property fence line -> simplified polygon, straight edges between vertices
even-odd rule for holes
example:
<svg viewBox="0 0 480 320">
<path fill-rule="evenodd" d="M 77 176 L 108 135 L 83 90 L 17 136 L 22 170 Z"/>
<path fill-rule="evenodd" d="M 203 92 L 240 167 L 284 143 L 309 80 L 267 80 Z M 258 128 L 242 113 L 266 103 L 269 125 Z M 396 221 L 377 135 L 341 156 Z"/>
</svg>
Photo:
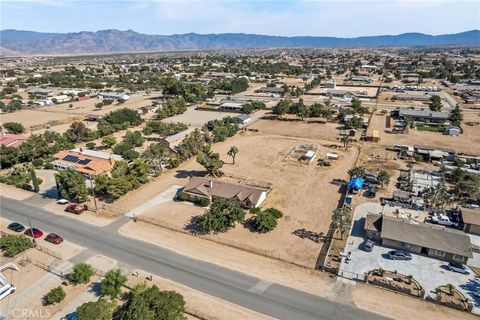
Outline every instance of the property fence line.
<svg viewBox="0 0 480 320">
<path fill-rule="evenodd" d="M 35 246 L 35 250 L 36 249 L 49 255 L 57 259 L 63 260 L 62 259 L 62 255 L 59 253 L 53 250 L 38 244 Z"/>
<path fill-rule="evenodd" d="M 367 275 L 364 273 L 356 273 L 356 272 L 339 269 L 337 275 L 343 278 L 353 280 L 362 282 L 366 282 L 367 278 Z"/>
<path fill-rule="evenodd" d="M 261 249 L 235 241 L 220 238 L 214 239 L 190 232 L 179 226 L 152 218 L 140 215 L 135 218 L 139 221 L 151 224 L 173 231 L 196 237 L 216 243 L 228 246 L 251 253 L 257 254 L 266 257 L 289 263 L 297 266 L 309 269 L 314 270 L 314 263 L 301 259 L 292 258 L 291 256 L 270 251 L 269 250 Z"/>
<path fill-rule="evenodd" d="M 51 264 L 49 265 L 44 263 L 37 260 L 36 260 L 32 263 L 36 266 L 46 271 L 56 275 L 62 278 L 66 276 L 66 274 L 62 271 L 57 268 Z"/>
</svg>

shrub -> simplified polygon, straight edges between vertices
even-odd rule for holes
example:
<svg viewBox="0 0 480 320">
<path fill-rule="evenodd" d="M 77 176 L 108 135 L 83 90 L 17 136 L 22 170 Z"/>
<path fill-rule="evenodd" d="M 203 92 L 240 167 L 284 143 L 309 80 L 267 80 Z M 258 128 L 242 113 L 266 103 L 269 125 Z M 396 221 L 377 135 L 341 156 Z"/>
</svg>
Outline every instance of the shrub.
<svg viewBox="0 0 480 320">
<path fill-rule="evenodd" d="M 35 159 L 32 161 L 32 165 L 35 167 L 40 167 L 42 166 L 44 162 L 43 159 Z"/>
<path fill-rule="evenodd" d="M 198 201 L 198 205 L 202 207 L 206 207 L 210 204 L 210 200 L 207 198 L 200 198 Z"/>
<path fill-rule="evenodd" d="M 96 143 L 92 142 L 88 142 L 87 144 L 86 142 L 86 147 L 87 149 L 91 149 L 91 150 L 95 149 L 96 145 Z"/>
<path fill-rule="evenodd" d="M 263 212 L 257 213 L 252 219 L 252 224 L 256 231 L 260 233 L 266 233 L 271 231 L 274 230 L 277 225 L 277 222 L 275 218 L 270 212 L 264 211 Z"/>
<path fill-rule="evenodd" d="M 54 288 L 47 294 L 46 299 L 47 304 L 53 304 L 61 302 L 65 297 L 66 296 L 65 292 L 62 287 L 58 286 L 59 287 Z"/>
<path fill-rule="evenodd" d="M 106 274 L 104 278 L 101 282 L 101 290 L 103 295 L 109 295 L 112 299 L 116 299 L 121 292 L 122 286 L 126 283 L 127 279 L 120 269 L 115 270 L 111 270 Z"/>
<path fill-rule="evenodd" d="M 12 257 L 24 251 L 32 246 L 32 241 L 24 235 L 8 235 L 0 237 L 0 247 L 3 251 L 5 256 Z"/>
<path fill-rule="evenodd" d="M 79 263 L 74 266 L 73 272 L 70 275 L 70 280 L 76 283 L 87 283 L 89 282 L 91 277 L 93 276 L 94 272 L 93 268 L 88 264 L 84 263 Z"/>
<path fill-rule="evenodd" d="M 181 201 L 185 201 L 189 200 L 189 195 L 187 193 L 183 192 L 182 192 L 178 195 L 178 199 Z"/>
<path fill-rule="evenodd" d="M 279 219 L 283 217 L 283 213 L 279 210 L 274 208 L 269 208 L 264 211 L 264 212 L 269 213 L 276 219 Z"/>
</svg>

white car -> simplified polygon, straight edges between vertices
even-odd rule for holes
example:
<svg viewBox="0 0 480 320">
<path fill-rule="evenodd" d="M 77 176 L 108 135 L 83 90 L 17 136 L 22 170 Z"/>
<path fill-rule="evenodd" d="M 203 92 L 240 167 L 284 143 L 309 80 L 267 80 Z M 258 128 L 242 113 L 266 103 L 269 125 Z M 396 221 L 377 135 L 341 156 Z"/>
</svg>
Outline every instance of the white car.
<svg viewBox="0 0 480 320">
<path fill-rule="evenodd" d="M 61 205 L 67 204 L 70 202 L 66 199 L 60 199 L 55 202 L 58 204 L 63 204 Z"/>
</svg>

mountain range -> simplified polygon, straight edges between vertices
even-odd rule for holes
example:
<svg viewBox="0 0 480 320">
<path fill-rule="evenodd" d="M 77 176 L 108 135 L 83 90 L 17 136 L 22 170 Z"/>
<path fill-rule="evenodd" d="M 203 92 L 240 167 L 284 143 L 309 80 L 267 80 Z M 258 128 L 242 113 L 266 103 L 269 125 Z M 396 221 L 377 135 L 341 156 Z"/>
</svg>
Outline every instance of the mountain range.
<svg viewBox="0 0 480 320">
<path fill-rule="evenodd" d="M 56 33 L 47 33 L 8 29 L 0 31 L 0 50 L 5 54 L 66 54 L 99 53 L 144 52 L 191 50 L 233 49 L 299 47 L 372 47 L 423 46 L 467 46 L 480 47 L 480 30 L 473 30 L 460 33 L 439 35 L 434 36 L 420 33 L 407 33 L 396 35 L 367 36 L 352 38 L 322 37 L 312 36 L 295 36 L 291 37 L 236 33 L 210 34 L 198 34 L 194 33 L 167 35 L 151 35 L 139 33 L 131 30 L 123 31 L 113 29 L 94 32 Z"/>
</svg>

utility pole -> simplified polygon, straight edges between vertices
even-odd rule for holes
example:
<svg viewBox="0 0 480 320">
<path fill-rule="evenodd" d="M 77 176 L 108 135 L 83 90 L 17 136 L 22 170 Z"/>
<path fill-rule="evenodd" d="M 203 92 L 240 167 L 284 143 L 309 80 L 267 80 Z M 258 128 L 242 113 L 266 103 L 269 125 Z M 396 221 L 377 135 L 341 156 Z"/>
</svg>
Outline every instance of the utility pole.
<svg viewBox="0 0 480 320">
<path fill-rule="evenodd" d="M 27 217 L 30 228 L 31 233 L 33 240 L 33 247 L 36 247 L 37 245 L 35 237 L 33 230 L 33 229 L 30 218 L 30 214 L 31 213 L 27 212 Z"/>
<path fill-rule="evenodd" d="M 95 212 L 97 216 L 98 214 L 98 210 L 96 198 L 93 184 L 91 175 L 89 175 L 89 176 L 91 191 L 93 197 L 95 208 Z"/>
</svg>

